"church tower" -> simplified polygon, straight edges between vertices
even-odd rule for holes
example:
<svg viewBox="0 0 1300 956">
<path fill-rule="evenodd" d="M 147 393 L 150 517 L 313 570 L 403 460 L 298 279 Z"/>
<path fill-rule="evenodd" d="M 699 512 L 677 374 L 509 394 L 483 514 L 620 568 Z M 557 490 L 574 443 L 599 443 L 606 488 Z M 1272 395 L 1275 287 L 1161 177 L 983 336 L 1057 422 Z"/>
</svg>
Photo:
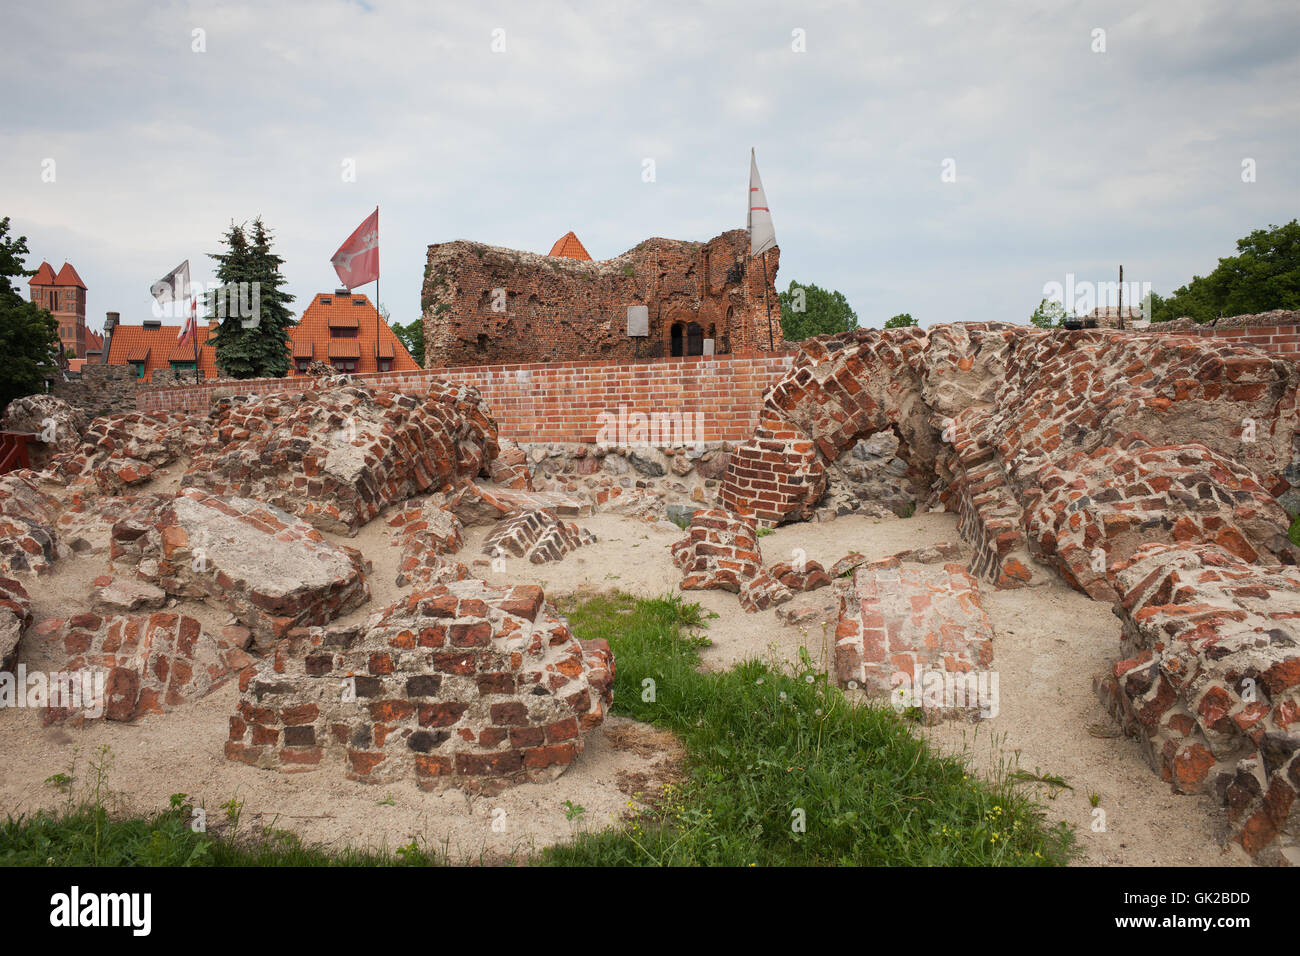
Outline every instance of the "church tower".
<svg viewBox="0 0 1300 956">
<path fill-rule="evenodd" d="M 58 323 L 60 340 L 65 351 L 72 349 L 76 358 L 85 358 L 89 344 L 89 335 L 86 326 L 86 286 L 74 268 L 66 261 L 56 275 L 48 263 L 43 261 L 37 272 L 29 281 L 31 301 L 52 314 Z"/>
</svg>

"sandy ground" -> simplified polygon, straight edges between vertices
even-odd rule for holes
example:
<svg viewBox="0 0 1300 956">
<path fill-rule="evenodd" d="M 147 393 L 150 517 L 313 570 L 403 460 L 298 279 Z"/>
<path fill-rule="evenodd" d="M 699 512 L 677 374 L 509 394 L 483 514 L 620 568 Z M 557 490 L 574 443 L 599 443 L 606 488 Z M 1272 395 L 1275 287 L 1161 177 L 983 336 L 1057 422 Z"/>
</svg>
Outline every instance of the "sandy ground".
<svg viewBox="0 0 1300 956">
<path fill-rule="evenodd" d="M 1092 601 L 1057 580 L 1041 587 L 1011 591 L 982 587 L 983 601 L 995 631 L 994 667 L 999 675 L 999 713 L 975 724 L 956 721 L 920 729 L 940 750 L 966 754 L 985 773 L 1020 771 L 1062 779 L 1072 789 L 1028 783 L 1046 808 L 1049 822 L 1064 820 L 1075 827 L 1083 865 L 1230 865 L 1250 862 L 1236 847 L 1224 852 L 1222 812 L 1209 798 L 1174 794 L 1147 765 L 1136 742 L 1122 737 L 1092 691 L 1092 675 L 1104 672 L 1119 654 L 1119 624 L 1108 605 Z M 537 568 L 512 560 L 502 575 L 475 568 L 490 580 L 528 579 L 547 583 L 549 593 L 618 588 L 646 596 L 674 592 L 681 573 L 671 563 L 667 550 L 682 534 L 671 524 L 652 525 L 600 514 L 580 522 L 599 537 L 598 543 L 573 553 L 556 566 Z M 795 548 L 827 567 L 854 550 L 873 558 L 941 541 L 959 543 L 955 515 L 923 513 L 907 520 L 849 516 L 822 523 L 786 525 L 759 540 L 766 564 L 793 559 Z M 779 622 L 775 609 L 748 615 L 740 610 L 735 596 L 721 591 L 693 591 L 684 596 L 720 616 L 709 623 L 708 635 L 714 644 L 703 653 L 704 666 L 722 670 L 752 656 L 796 662 L 800 646 L 825 668 L 833 648 L 834 625 L 790 627 Z M 467 536 L 463 559 L 478 552 L 487 529 L 473 529 Z M 819 591 L 796 600 L 814 600 L 829 592 Z"/>
<path fill-rule="evenodd" d="M 52 774 L 73 771 L 85 786 L 89 757 L 103 744 L 112 748 L 108 784 L 115 806 L 141 811 L 165 807 L 172 793 L 184 792 L 207 809 L 210 824 L 224 819 L 220 806 L 233 798 L 245 802 L 240 826 L 293 829 L 308 843 L 396 848 L 415 841 L 461 862 L 517 860 L 582 828 L 595 829 L 616 823 L 639 794 L 652 793 L 677 774 L 681 756 L 672 736 L 621 718 L 610 718 L 567 772 L 554 783 L 516 787 L 496 797 L 471 798 L 457 791 L 425 794 L 410 780 L 379 788 L 347 781 L 334 763 L 299 775 L 262 771 L 225 760 L 221 750 L 238 695 L 232 682 L 197 703 L 130 725 L 101 722 L 79 729 L 41 727 L 38 713 L 20 709 L 0 711 L 0 813 L 16 814 L 59 805 L 64 798 L 44 781 Z M 1221 812 L 1206 798 L 1174 795 L 1146 765 L 1135 742 L 1121 738 L 1091 691 L 1091 676 L 1106 667 L 1118 651 L 1118 623 L 1108 609 L 1056 582 L 1033 590 L 983 593 L 995 633 L 994 665 L 1000 679 L 1000 713 L 987 721 L 919 728 L 938 748 L 967 755 L 985 772 L 1014 768 L 1062 778 L 1072 789 L 1030 783 L 1047 809 L 1049 823 L 1064 820 L 1075 826 L 1084 865 L 1220 865 L 1245 859 L 1220 850 Z M 646 597 L 676 592 L 681 573 L 670 562 L 669 547 L 683 534 L 674 525 L 605 514 L 580 520 L 599 540 L 550 566 L 512 559 L 494 571 L 480 549 L 488 527 L 469 528 L 460 558 L 491 583 L 540 583 L 549 595 L 618 589 Z M 759 541 L 767 564 L 794 559 L 797 549 L 828 567 L 852 550 L 873 558 L 940 541 L 958 542 L 954 515 L 922 513 L 908 520 L 846 516 L 829 522 L 786 526 Z M 710 622 L 703 666 L 720 670 L 755 656 L 795 661 L 801 646 L 824 668 L 831 652 L 834 624 L 788 627 L 772 611 L 746 615 L 729 592 L 699 591 L 684 595 L 719 616 Z M 106 571 L 106 554 L 98 551 L 66 560 L 33 587 L 37 617 L 87 606 L 93 577 Z M 371 601 L 342 620 L 359 620 L 407 592 L 395 584 L 399 552 L 382 518 L 352 537 L 326 536 L 362 550 L 372 562 Z M 225 610 L 186 602 L 177 607 L 216 628 L 230 620 Z M 31 668 L 43 664 L 39 649 L 26 645 L 22 658 Z M 1096 828 L 1092 794 L 1105 814 L 1105 831 Z M 576 820 L 567 819 L 565 801 L 586 809 Z M 798 600 L 826 600 L 826 589 Z"/>
</svg>

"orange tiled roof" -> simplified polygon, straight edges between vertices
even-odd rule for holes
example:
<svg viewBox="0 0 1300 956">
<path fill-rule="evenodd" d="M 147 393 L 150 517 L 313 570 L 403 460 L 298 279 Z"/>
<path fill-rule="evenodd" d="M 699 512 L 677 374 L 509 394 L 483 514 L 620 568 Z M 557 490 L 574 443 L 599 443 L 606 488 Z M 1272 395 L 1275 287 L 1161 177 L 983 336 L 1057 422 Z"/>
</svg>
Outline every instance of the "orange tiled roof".
<svg viewBox="0 0 1300 956">
<path fill-rule="evenodd" d="M 52 268 L 47 261 L 43 261 L 35 274 L 29 281 L 29 285 L 44 286 L 54 285 L 56 281 L 56 277 Z"/>
<path fill-rule="evenodd" d="M 81 358 L 77 358 L 68 360 L 68 370 L 71 372 L 80 372 L 86 363 L 86 360 Z"/>
<path fill-rule="evenodd" d="M 295 325 L 289 329 L 291 361 L 313 357 L 349 358 L 357 360 L 357 373 L 378 371 L 376 351 L 386 358 L 391 355 L 391 370 L 413 370 L 419 368 L 389 326 L 380 319 L 367 296 L 356 294 L 341 295 L 326 293 L 316 296 Z M 105 364 L 120 365 L 143 360 L 145 364 L 145 379 L 151 381 L 156 368 L 169 368 L 172 361 L 193 361 L 193 344 L 188 341 L 182 349 L 176 346 L 181 329 L 180 325 L 164 325 L 157 328 L 118 325 L 112 335 Z M 219 323 L 199 321 L 198 325 L 199 349 L 199 367 L 205 378 L 217 377 L 214 346 L 203 345 Z M 329 332 L 332 319 L 334 327 L 357 327 L 358 331 L 354 338 L 333 338 Z M 346 316 L 341 326 L 337 319 L 340 314 Z M 296 368 L 291 365 L 289 375 L 297 374 Z M 143 354 L 143 359 L 130 357 Z"/>
<path fill-rule="evenodd" d="M 555 242 L 549 254 L 550 256 L 561 257 L 590 261 L 592 258 L 573 231 L 570 231 Z"/>
<path fill-rule="evenodd" d="M 374 372 L 378 370 L 376 351 L 382 359 L 391 356 L 391 370 L 413 370 L 419 367 L 390 328 L 378 315 L 368 296 L 355 292 L 317 294 L 301 316 L 298 325 L 290 330 L 295 358 L 307 358 L 299 353 L 303 343 L 311 343 L 313 350 L 310 354 L 321 360 L 355 358 L 357 363 L 356 373 Z M 355 338 L 344 338 L 331 336 L 330 328 L 358 328 Z M 289 374 L 297 374 L 294 368 Z"/>
<path fill-rule="evenodd" d="M 333 359 L 359 359 L 361 354 L 358 339 L 333 339 L 328 342 L 328 358 Z"/>
<path fill-rule="evenodd" d="M 74 286 L 85 290 L 86 286 L 70 263 L 65 262 L 57 275 L 53 284 L 60 286 Z"/>
<path fill-rule="evenodd" d="M 162 325 L 156 328 L 147 328 L 140 326 L 119 325 L 113 330 L 104 364 L 122 365 L 143 360 L 145 364 L 145 379 L 150 382 L 155 369 L 169 368 L 181 330 L 181 325 Z M 197 334 L 199 341 L 199 366 L 205 378 L 217 377 L 214 347 L 203 345 L 218 323 L 199 322 Z M 192 362 L 194 354 L 193 342 L 187 342 L 183 351 L 184 357 L 177 356 L 174 360 Z"/>
<path fill-rule="evenodd" d="M 87 330 L 87 351 L 93 351 L 97 350 L 102 351 L 103 345 L 103 335 L 92 330 Z"/>
</svg>

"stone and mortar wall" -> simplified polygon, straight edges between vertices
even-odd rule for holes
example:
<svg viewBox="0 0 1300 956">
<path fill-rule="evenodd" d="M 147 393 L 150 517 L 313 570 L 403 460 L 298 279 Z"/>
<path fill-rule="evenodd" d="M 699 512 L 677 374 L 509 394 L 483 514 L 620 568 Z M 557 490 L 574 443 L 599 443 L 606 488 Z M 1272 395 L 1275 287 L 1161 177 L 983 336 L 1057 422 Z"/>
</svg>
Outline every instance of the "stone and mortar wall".
<svg viewBox="0 0 1300 956">
<path fill-rule="evenodd" d="M 673 323 L 698 323 L 707 338 L 712 328 L 718 353 L 769 350 L 768 303 L 771 307 L 773 348 L 783 348 L 775 286 L 780 250 L 767 253 L 765 298 L 763 262 L 749 258 L 747 232 L 733 229 L 705 243 L 653 238 L 615 258 L 597 262 L 546 256 L 464 241 L 430 245 L 421 300 L 427 362 L 447 366 L 509 362 L 548 362 L 592 358 L 623 360 L 671 355 L 670 338 Z M 634 304 L 649 308 L 649 335 L 641 340 L 627 336 L 627 309 Z"/>
<path fill-rule="evenodd" d="M 106 414 L 136 411 L 139 392 L 139 382 L 131 366 L 87 365 L 83 366 L 80 378 L 56 382 L 51 389 L 53 395 L 66 401 L 89 419 Z"/>
</svg>

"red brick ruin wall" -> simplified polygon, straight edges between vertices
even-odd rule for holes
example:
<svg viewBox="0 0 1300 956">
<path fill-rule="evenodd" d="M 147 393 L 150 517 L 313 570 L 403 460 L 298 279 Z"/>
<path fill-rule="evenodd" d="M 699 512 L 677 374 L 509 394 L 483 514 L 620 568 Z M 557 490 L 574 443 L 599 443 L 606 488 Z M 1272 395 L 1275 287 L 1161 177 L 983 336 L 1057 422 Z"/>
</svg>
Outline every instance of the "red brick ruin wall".
<svg viewBox="0 0 1300 956">
<path fill-rule="evenodd" d="M 780 249 L 766 253 L 766 296 L 763 259 L 750 259 L 747 232 L 733 229 L 705 243 L 653 238 L 609 261 L 586 261 L 540 255 L 463 241 L 430 245 L 421 300 L 427 365 L 450 366 L 583 360 L 629 361 L 672 355 L 673 327 L 699 326 L 703 337 L 713 337 L 717 354 L 783 349 L 775 284 Z M 635 339 L 627 335 L 627 310 L 635 304 L 649 308 L 649 336 Z M 772 341 L 769 347 L 769 305 Z"/>
<path fill-rule="evenodd" d="M 894 431 L 917 486 L 930 491 L 927 505 L 959 514 L 958 531 L 974 551 L 968 570 L 987 585 L 1001 589 L 1038 585 L 1054 574 L 1091 598 L 1111 603 L 1120 622 L 1119 661 L 1094 680 L 1097 693 L 1126 730 L 1139 740 L 1152 767 L 1179 793 L 1212 793 L 1224 804 L 1235 839 L 1260 862 L 1300 861 L 1300 671 L 1300 549 L 1288 540 L 1288 506 L 1300 511 L 1300 369 L 1292 358 L 1239 344 L 1232 332 L 1154 335 L 1116 330 L 1043 331 L 999 323 L 966 323 L 917 329 L 861 330 L 805 341 L 788 376 L 768 393 L 758 429 L 732 453 L 719 498 L 727 510 L 758 527 L 808 519 L 827 485 L 828 464 L 874 432 Z"/>
<path fill-rule="evenodd" d="M 753 433 L 766 391 L 784 376 L 794 361 L 793 353 L 788 354 L 678 358 L 638 363 L 578 362 L 470 367 L 353 376 L 366 385 L 387 387 L 422 395 L 433 378 L 478 388 L 497 424 L 500 437 L 521 442 L 595 442 L 602 412 L 621 412 L 701 414 L 699 442 L 742 441 Z M 139 410 L 151 414 L 172 411 L 207 412 L 215 392 L 243 395 L 262 395 L 280 391 L 301 392 L 318 387 L 315 379 L 296 377 L 141 390 L 138 395 Z"/>
<path fill-rule="evenodd" d="M 621 405 L 633 410 L 703 412 L 704 441 L 741 441 L 753 435 L 767 389 L 777 384 L 793 364 L 795 353 L 787 342 L 781 355 L 720 355 L 713 358 L 669 358 L 637 362 L 581 361 L 521 364 L 496 364 L 353 376 L 365 384 L 420 393 L 431 378 L 478 386 L 497 422 L 502 438 L 524 442 L 592 442 L 600 411 L 617 412 Z M 221 388 L 232 394 L 262 395 L 277 391 L 302 391 L 315 387 L 312 378 L 280 378 L 138 388 L 135 405 L 142 412 L 207 411 L 214 391 Z M 1253 346 L 1284 358 L 1300 361 L 1300 315 L 1282 312 L 1282 318 L 1296 317 L 1296 324 L 1174 328 L 1176 323 L 1164 324 L 1176 333 Z"/>
</svg>

